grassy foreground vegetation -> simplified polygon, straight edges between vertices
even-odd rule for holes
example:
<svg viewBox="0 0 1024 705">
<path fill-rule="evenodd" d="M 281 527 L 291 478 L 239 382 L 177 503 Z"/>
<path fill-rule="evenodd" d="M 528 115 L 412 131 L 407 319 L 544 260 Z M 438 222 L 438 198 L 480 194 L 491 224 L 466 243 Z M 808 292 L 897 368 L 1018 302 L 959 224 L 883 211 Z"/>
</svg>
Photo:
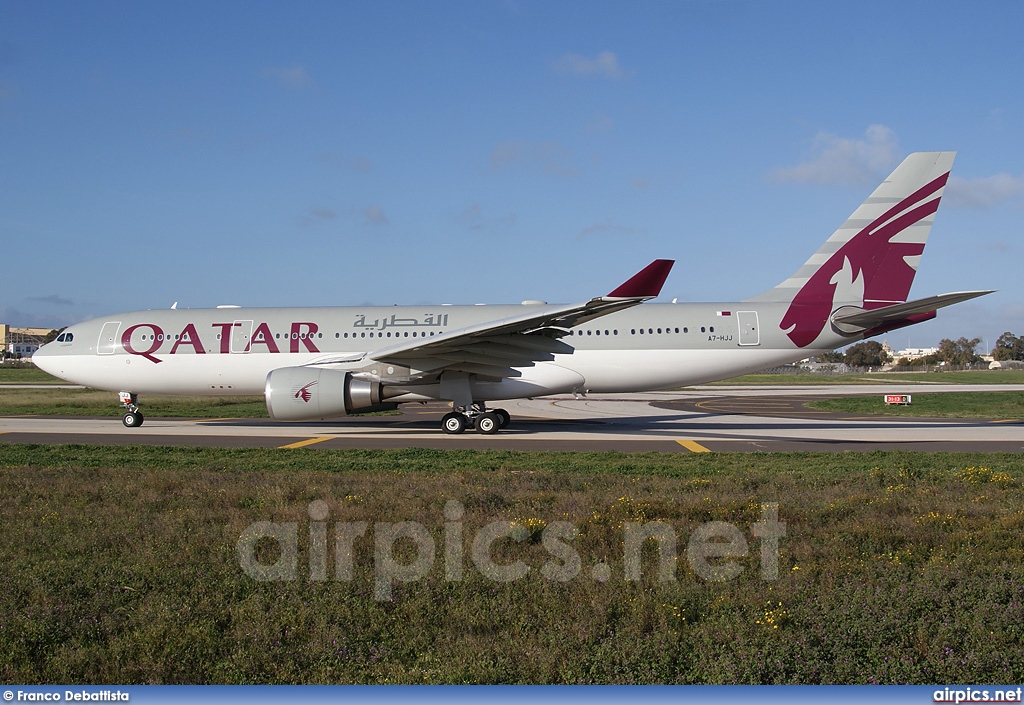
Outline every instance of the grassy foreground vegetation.
<svg viewBox="0 0 1024 705">
<path fill-rule="evenodd" d="M 1024 384 L 1024 370 L 959 370 L 944 372 L 885 372 L 833 375 L 815 374 L 810 372 L 785 374 L 750 374 L 710 383 L 713 386 L 800 385 L 881 384 L 906 382 L 944 384 Z"/>
<path fill-rule="evenodd" d="M 927 394 L 912 390 L 912 405 L 885 405 L 883 395 L 837 398 L 810 402 L 808 406 L 819 409 L 849 413 L 940 418 L 967 418 L 1024 419 L 1024 392 L 960 393 L 955 392 Z"/>
<path fill-rule="evenodd" d="M 378 682 L 817 683 L 1011 683 L 1024 681 L 1024 472 L 1018 455 L 873 453 L 865 454 L 582 454 L 421 450 L 344 451 L 4 445 L 0 463 L 0 678 L 7 682 L 122 683 Z M 433 536 L 437 558 L 423 579 L 394 583 L 391 601 L 374 600 L 374 540 L 383 522 L 419 521 Z M 298 580 L 258 582 L 241 570 L 236 547 L 245 528 L 260 520 L 296 525 Z M 733 523 L 749 543 L 748 555 L 732 559 L 744 569 L 734 580 L 713 583 L 696 576 L 687 558 L 687 543 L 698 527 L 709 520 Z M 656 545 L 648 540 L 639 583 L 624 579 L 624 522 L 670 523 L 678 539 L 675 582 L 658 581 Z M 473 564 L 470 548 L 481 527 L 495 520 L 515 521 L 530 538 L 494 544 L 495 562 L 525 561 L 531 573 L 510 583 L 487 580 Z M 538 568 L 551 559 L 540 530 L 553 521 L 571 522 L 581 534 L 571 543 L 583 562 L 579 575 L 566 582 L 548 581 Z M 760 541 L 751 528 L 772 501 L 788 533 L 780 542 L 779 579 L 761 578 Z M 327 503 L 329 580 L 310 581 L 310 502 Z M 339 522 L 367 521 L 367 533 L 354 542 L 352 579 L 335 580 L 334 531 Z M 462 581 L 447 581 L 445 502 L 462 503 Z M 256 545 L 264 565 L 281 556 L 274 541 Z M 405 538 L 394 545 L 404 564 L 413 559 L 414 545 Z M 611 568 L 606 583 L 593 578 L 598 562 Z"/>
</svg>

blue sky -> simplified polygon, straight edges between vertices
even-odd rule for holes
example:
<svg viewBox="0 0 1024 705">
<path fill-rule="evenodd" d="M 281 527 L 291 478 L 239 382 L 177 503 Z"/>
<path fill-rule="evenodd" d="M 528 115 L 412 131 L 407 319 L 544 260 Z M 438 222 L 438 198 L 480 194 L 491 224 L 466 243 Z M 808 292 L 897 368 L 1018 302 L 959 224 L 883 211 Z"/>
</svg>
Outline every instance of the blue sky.
<svg viewBox="0 0 1024 705">
<path fill-rule="evenodd" d="M 125 310 L 229 304 L 261 306 L 576 301 L 605 293 L 656 257 L 678 260 L 663 295 L 691 301 L 737 301 L 773 286 L 797 269 L 906 154 L 920 150 L 960 151 L 911 295 L 993 287 L 999 293 L 940 312 L 938 320 L 888 335 L 893 347 L 932 345 L 944 337 L 982 337 L 990 346 L 1003 330 L 1024 334 L 1021 218 L 1024 207 L 1024 2 L 549 2 L 480 0 L 476 2 L 8 2 L 0 5 L 0 323 L 54 326 Z"/>
</svg>

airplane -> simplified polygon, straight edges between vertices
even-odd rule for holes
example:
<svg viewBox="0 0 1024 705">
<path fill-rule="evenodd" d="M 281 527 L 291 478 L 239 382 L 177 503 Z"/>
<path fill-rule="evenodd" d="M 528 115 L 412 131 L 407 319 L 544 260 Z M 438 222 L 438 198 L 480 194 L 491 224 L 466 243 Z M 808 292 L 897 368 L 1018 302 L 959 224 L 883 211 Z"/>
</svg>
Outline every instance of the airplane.
<svg viewBox="0 0 1024 705">
<path fill-rule="evenodd" d="M 69 327 L 33 355 L 34 364 L 57 377 L 92 388 L 119 392 L 124 427 L 142 426 L 138 394 L 264 395 L 270 418 L 282 421 L 325 420 L 411 402 L 448 401 L 453 409 L 440 420 L 443 431 L 455 435 L 471 427 L 482 434 L 493 434 L 511 422 L 509 412 L 488 403 L 557 394 L 639 392 L 705 383 L 792 362 L 935 317 L 937 309 L 993 292 L 965 291 L 907 300 L 956 152 L 920 152 L 909 155 L 797 272 L 773 288 L 737 303 L 655 303 L 674 261 L 658 259 L 606 295 L 566 306 L 530 300 L 514 305 L 352 307 L 165 309 L 106 316 Z"/>
</svg>

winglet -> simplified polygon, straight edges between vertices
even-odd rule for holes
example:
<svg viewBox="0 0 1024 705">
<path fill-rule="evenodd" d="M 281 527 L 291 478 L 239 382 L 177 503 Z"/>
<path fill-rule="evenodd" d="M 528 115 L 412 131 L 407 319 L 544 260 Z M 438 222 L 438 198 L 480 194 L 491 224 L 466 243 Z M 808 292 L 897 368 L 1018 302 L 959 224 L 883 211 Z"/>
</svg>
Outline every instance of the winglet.
<svg viewBox="0 0 1024 705">
<path fill-rule="evenodd" d="M 675 261 L 660 259 L 654 261 L 642 270 L 608 294 L 605 298 L 653 298 L 658 296 Z"/>
</svg>

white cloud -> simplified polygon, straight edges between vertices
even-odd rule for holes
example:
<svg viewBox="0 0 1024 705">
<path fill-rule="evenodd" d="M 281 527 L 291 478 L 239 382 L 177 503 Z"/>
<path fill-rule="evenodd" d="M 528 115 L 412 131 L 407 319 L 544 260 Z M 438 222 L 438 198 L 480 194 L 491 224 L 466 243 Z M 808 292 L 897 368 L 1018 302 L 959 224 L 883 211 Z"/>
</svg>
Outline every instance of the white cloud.
<svg viewBox="0 0 1024 705">
<path fill-rule="evenodd" d="M 872 125 L 867 130 L 863 139 L 848 139 L 829 133 L 821 132 L 813 138 L 811 159 L 795 166 L 777 169 L 771 173 L 771 178 L 780 181 L 834 185 L 873 185 L 886 176 L 897 163 L 899 151 L 898 143 L 893 131 L 883 125 Z"/>
<path fill-rule="evenodd" d="M 310 214 L 318 218 L 326 220 L 330 220 L 336 217 L 336 212 L 329 208 L 323 207 L 315 207 L 310 210 Z"/>
<path fill-rule="evenodd" d="M 46 296 L 30 297 L 27 299 L 30 301 L 45 303 L 62 306 L 73 306 L 74 302 L 71 300 L 56 294 L 51 294 Z"/>
<path fill-rule="evenodd" d="M 965 179 L 952 175 L 949 180 L 944 195 L 944 204 L 972 208 L 990 208 L 1000 203 L 1020 197 L 1024 192 L 1024 177 L 1015 177 L 1006 173 L 1001 173 L 993 176 L 973 179 Z"/>
<path fill-rule="evenodd" d="M 381 208 L 374 205 L 372 205 L 362 210 L 362 214 L 365 218 L 367 223 L 374 226 L 380 226 L 387 225 L 389 221 Z"/>
<path fill-rule="evenodd" d="M 625 78 L 628 74 L 620 65 L 616 54 L 610 51 L 603 51 L 593 58 L 571 53 L 567 53 L 557 60 L 554 65 L 555 69 L 560 73 L 587 76 L 597 76 L 612 79 Z"/>
<path fill-rule="evenodd" d="M 275 68 L 269 69 L 264 72 L 264 76 L 271 79 L 288 88 L 297 89 L 302 89 L 312 85 L 312 80 L 304 67 L 300 65 L 295 65 L 290 67 Z"/>
<path fill-rule="evenodd" d="M 613 119 L 606 115 L 598 115 L 585 126 L 585 133 L 593 135 L 610 132 L 614 127 L 615 123 Z"/>
<path fill-rule="evenodd" d="M 339 154 L 331 152 L 323 152 L 316 159 L 321 163 L 326 164 L 332 167 L 351 170 L 361 173 L 369 173 L 373 171 L 373 165 L 369 158 L 363 156 L 349 157 Z"/>
<path fill-rule="evenodd" d="M 576 235 L 577 239 L 584 239 L 599 236 L 622 237 L 630 238 L 642 236 L 646 235 L 646 229 L 610 224 L 599 224 L 584 228 Z"/>
<path fill-rule="evenodd" d="M 82 317 L 73 313 L 45 313 L 26 312 L 13 308 L 0 306 L 0 322 L 5 323 L 13 327 L 31 327 L 55 329 L 81 321 Z"/>
<path fill-rule="evenodd" d="M 474 203 L 458 217 L 458 221 L 471 230 L 477 232 L 491 232 L 507 228 L 515 225 L 517 217 L 513 212 L 503 216 L 489 216 L 484 214 L 478 203 Z"/>
<path fill-rule="evenodd" d="M 309 227 L 327 221 L 333 220 L 337 217 L 337 213 L 333 209 L 322 206 L 314 206 L 309 209 L 306 214 L 299 217 L 299 225 L 302 227 Z"/>
<path fill-rule="evenodd" d="M 1004 254 L 1013 252 L 1014 248 L 1012 244 L 1002 241 L 995 241 L 984 245 L 984 249 Z"/>
<path fill-rule="evenodd" d="M 491 160 L 491 170 L 495 172 L 514 165 L 521 165 L 550 175 L 561 176 L 575 176 L 579 171 L 571 162 L 571 156 L 568 150 L 553 142 L 520 142 L 506 142 L 499 145 L 492 151 Z"/>
</svg>

